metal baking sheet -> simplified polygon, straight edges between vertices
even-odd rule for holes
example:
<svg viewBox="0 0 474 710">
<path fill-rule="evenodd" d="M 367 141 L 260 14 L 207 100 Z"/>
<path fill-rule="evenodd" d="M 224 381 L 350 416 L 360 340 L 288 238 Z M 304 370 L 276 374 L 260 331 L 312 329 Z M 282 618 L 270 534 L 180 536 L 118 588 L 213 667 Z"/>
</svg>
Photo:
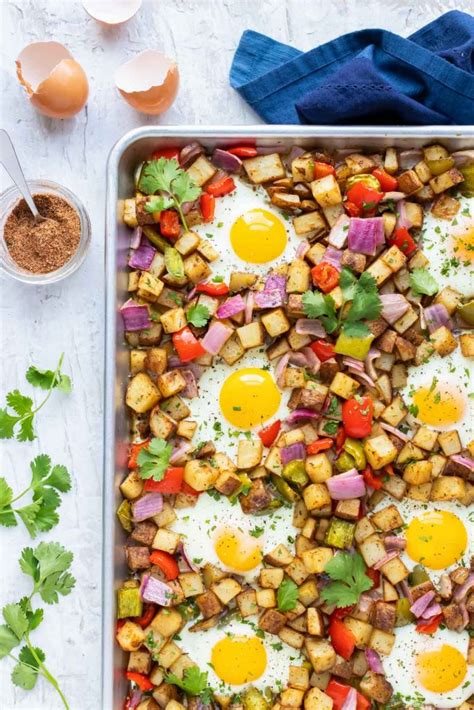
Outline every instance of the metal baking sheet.
<svg viewBox="0 0 474 710">
<path fill-rule="evenodd" d="M 473 147 L 474 127 L 364 127 L 228 126 L 156 126 L 137 129 L 128 133 L 116 143 L 109 156 L 107 167 L 106 244 L 105 383 L 104 419 L 105 423 L 103 509 L 102 700 L 102 710 L 122 710 L 126 689 L 124 674 L 124 655 L 115 642 L 115 590 L 127 573 L 124 562 L 123 545 L 126 537 L 114 514 L 120 499 L 119 486 L 126 470 L 128 439 L 128 420 L 124 400 L 129 365 L 127 348 L 124 342 L 121 319 L 117 317 L 119 307 L 127 298 L 127 259 L 130 231 L 121 221 L 122 201 L 134 193 L 133 177 L 136 165 L 150 155 L 153 149 L 164 146 L 179 145 L 183 146 L 193 140 L 197 140 L 210 150 L 219 145 L 234 145 L 247 141 L 284 150 L 295 144 L 305 147 L 350 148 L 381 148 L 392 145 L 402 148 L 418 147 L 439 140 L 452 151 Z"/>
</svg>

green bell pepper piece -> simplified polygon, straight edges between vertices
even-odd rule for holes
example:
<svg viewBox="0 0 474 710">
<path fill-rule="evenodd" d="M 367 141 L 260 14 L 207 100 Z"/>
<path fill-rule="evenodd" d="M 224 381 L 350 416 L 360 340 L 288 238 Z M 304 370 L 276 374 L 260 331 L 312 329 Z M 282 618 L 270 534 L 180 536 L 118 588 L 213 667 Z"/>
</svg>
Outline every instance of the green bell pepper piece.
<svg viewBox="0 0 474 710">
<path fill-rule="evenodd" d="M 132 525 L 132 520 L 131 505 L 128 500 L 124 499 L 120 505 L 116 512 L 118 518 L 124 530 L 128 532 L 131 532 L 133 528 Z"/>
<path fill-rule="evenodd" d="M 354 538 L 355 524 L 348 521 L 333 517 L 331 520 L 329 527 L 326 534 L 325 541 L 327 544 L 340 549 L 346 549 L 351 547 Z"/>
<path fill-rule="evenodd" d="M 366 466 L 366 458 L 363 446 L 361 442 L 355 439 L 350 438 L 346 438 L 343 447 L 344 451 L 351 455 L 354 460 L 355 464 L 355 468 L 358 470 L 363 470 Z"/>
<path fill-rule="evenodd" d="M 457 307 L 457 312 L 462 319 L 469 325 L 474 326 L 474 299 L 468 302 Z"/>
<path fill-rule="evenodd" d="M 145 235 L 150 242 L 160 251 L 164 253 L 167 248 L 169 248 L 169 243 L 167 240 L 157 233 L 156 229 L 148 225 L 143 225 L 142 230 Z"/>
<path fill-rule="evenodd" d="M 359 360 L 364 360 L 368 354 L 372 342 L 375 336 L 371 334 L 365 337 L 360 338 L 347 336 L 342 332 L 338 337 L 335 346 L 335 352 L 338 354 L 349 356 Z"/>
<path fill-rule="evenodd" d="M 143 604 L 140 593 L 140 586 L 128 587 L 125 585 L 117 591 L 117 618 L 119 619 L 131 617 L 138 617 L 142 615 L 143 611 Z"/>
<path fill-rule="evenodd" d="M 352 469 L 356 467 L 355 465 L 355 461 L 354 457 L 347 452 L 343 452 L 337 459 L 335 462 L 336 467 L 339 472 L 343 473 Z"/>
<path fill-rule="evenodd" d="M 351 176 L 347 179 L 346 184 L 346 191 L 353 187 L 357 182 L 362 182 L 374 190 L 381 191 L 381 186 L 379 181 L 376 177 L 371 174 L 366 174 L 362 173 L 357 175 Z"/>
<path fill-rule="evenodd" d="M 284 466 L 283 472 L 282 474 L 283 478 L 293 483 L 299 487 L 305 486 L 308 482 L 309 478 L 306 472 L 304 462 L 301 460 L 293 460 Z"/>
<path fill-rule="evenodd" d="M 409 574 L 408 581 L 411 586 L 416 586 L 425 582 L 430 581 L 430 577 L 429 576 L 422 565 L 415 565 L 412 570 L 413 571 Z"/>
<path fill-rule="evenodd" d="M 451 169 L 454 165 L 454 160 L 451 156 L 446 158 L 442 158 L 435 160 L 431 160 L 425 161 L 432 175 L 437 176 Z"/>
<path fill-rule="evenodd" d="M 282 477 L 275 474 L 271 474 L 271 481 L 277 491 L 283 498 L 285 500 L 291 503 L 296 502 L 299 498 L 298 494 L 291 487 Z"/>
<path fill-rule="evenodd" d="M 460 186 L 462 194 L 469 196 L 474 196 L 474 162 L 472 164 L 459 168 L 464 177 L 464 182 Z"/>
<path fill-rule="evenodd" d="M 270 706 L 269 701 L 268 703 L 261 691 L 253 687 L 249 687 L 245 692 L 243 696 L 243 704 L 244 710 L 269 710 Z"/>
<path fill-rule="evenodd" d="M 410 603 L 409 599 L 404 597 L 405 598 L 399 598 L 396 603 L 396 617 L 395 626 L 397 627 L 404 626 L 411 623 L 414 617 L 410 610 Z"/>
<path fill-rule="evenodd" d="M 168 272 L 171 276 L 175 278 L 180 279 L 185 277 L 184 267 L 184 263 L 182 258 L 179 252 L 174 248 L 169 246 L 165 248 L 164 255 L 165 265 Z"/>
</svg>

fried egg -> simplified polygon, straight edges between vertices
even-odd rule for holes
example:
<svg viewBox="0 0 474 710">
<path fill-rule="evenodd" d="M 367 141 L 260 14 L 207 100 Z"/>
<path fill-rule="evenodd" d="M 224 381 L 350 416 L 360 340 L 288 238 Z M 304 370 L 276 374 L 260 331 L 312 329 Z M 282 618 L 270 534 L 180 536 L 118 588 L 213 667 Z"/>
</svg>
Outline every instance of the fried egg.
<svg viewBox="0 0 474 710">
<path fill-rule="evenodd" d="M 194 508 L 175 509 L 177 517 L 171 527 L 182 536 L 187 557 L 199 565 L 205 561 L 229 572 L 236 573 L 252 581 L 258 574 L 262 565 L 263 556 L 281 543 L 287 544 L 296 537 L 297 531 L 293 524 L 292 507 L 281 507 L 262 517 L 246 515 L 237 503 L 233 505 L 231 500 L 224 496 L 220 496 L 213 494 L 204 493 L 200 495 Z"/>
<path fill-rule="evenodd" d="M 295 234 L 291 222 L 286 220 L 284 214 L 272 205 L 266 192 L 261 186 L 250 186 L 238 177 L 233 176 L 237 188 L 231 193 L 216 200 L 215 216 L 212 224 L 195 225 L 192 229 L 203 237 L 208 238 L 220 253 L 220 257 L 213 264 L 213 271 L 228 281 L 231 271 L 250 271 L 258 275 L 266 274 L 269 269 L 289 261 L 294 254 L 300 241 Z"/>
<path fill-rule="evenodd" d="M 469 635 L 467 631 L 459 633 L 446 629 L 440 629 L 433 635 L 416 633 L 414 625 L 409 625 L 395 629 L 396 638 L 394 646 L 389 656 L 383 657 L 383 665 L 387 679 L 393 686 L 398 699 L 411 705 L 415 698 L 419 702 L 445 708 L 459 707 L 474 691 L 474 667 L 467 663 L 469 640 Z"/>
<path fill-rule="evenodd" d="M 440 431 L 456 429 L 464 447 L 472 438 L 472 424 L 474 420 L 473 405 L 469 395 L 472 391 L 472 365 L 469 359 L 463 356 L 459 347 L 446 357 L 442 357 L 435 353 L 424 363 L 416 367 L 409 367 L 407 385 L 401 390 L 401 395 L 406 405 L 419 423 Z"/>
<path fill-rule="evenodd" d="M 430 212 L 426 213 L 422 232 L 423 250 L 430 262 L 429 271 L 438 283 L 440 290 L 447 286 L 454 288 L 466 297 L 474 297 L 474 198 L 460 197 L 460 209 L 453 219 L 447 220 L 438 218 Z"/>
<path fill-rule="evenodd" d="M 191 659 L 207 670 L 209 685 L 217 692 L 222 694 L 242 691 L 249 683 L 258 689 L 277 688 L 286 682 L 288 675 L 288 667 L 297 663 L 300 657 L 299 652 L 280 641 L 278 637 L 268 634 L 262 634 L 254 621 L 247 620 L 233 620 L 221 628 L 214 627 L 204 632 L 189 632 L 186 627 L 180 633 L 182 648 L 191 649 L 190 654 Z"/>
</svg>

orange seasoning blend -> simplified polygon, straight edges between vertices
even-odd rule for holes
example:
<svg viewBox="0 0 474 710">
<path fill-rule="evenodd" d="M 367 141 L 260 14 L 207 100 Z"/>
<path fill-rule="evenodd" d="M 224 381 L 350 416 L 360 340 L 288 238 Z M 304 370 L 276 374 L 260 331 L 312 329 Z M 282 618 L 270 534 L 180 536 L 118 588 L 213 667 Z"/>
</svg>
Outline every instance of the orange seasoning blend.
<svg viewBox="0 0 474 710">
<path fill-rule="evenodd" d="M 81 233 L 81 226 L 79 214 L 73 206 L 60 196 L 47 193 L 40 193 L 33 196 L 38 210 L 45 220 L 35 224 L 34 218 L 28 206 L 23 198 L 17 203 L 5 222 L 4 231 L 4 240 L 13 261 L 24 270 L 37 274 L 44 274 L 57 270 L 67 263 L 75 253 L 79 245 Z"/>
</svg>

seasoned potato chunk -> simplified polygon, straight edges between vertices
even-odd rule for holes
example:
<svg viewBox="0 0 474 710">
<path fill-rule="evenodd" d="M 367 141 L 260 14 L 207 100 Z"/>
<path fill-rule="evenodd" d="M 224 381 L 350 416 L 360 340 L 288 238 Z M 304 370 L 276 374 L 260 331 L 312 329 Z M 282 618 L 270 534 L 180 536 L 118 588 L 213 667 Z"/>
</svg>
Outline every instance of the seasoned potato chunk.
<svg viewBox="0 0 474 710">
<path fill-rule="evenodd" d="M 137 413 L 142 413 L 146 412 L 156 405 L 160 398 L 160 392 L 153 381 L 146 373 L 140 372 L 131 379 L 128 385 L 126 395 L 126 404 Z"/>
<path fill-rule="evenodd" d="M 185 466 L 184 477 L 185 482 L 197 491 L 202 491 L 207 490 L 213 486 L 219 475 L 219 469 L 211 464 L 210 462 L 204 459 L 188 461 Z"/>
<path fill-rule="evenodd" d="M 243 161 L 244 168 L 250 181 L 255 184 L 261 184 L 267 182 L 284 178 L 286 175 L 285 169 L 278 153 L 257 156 Z"/>
</svg>

